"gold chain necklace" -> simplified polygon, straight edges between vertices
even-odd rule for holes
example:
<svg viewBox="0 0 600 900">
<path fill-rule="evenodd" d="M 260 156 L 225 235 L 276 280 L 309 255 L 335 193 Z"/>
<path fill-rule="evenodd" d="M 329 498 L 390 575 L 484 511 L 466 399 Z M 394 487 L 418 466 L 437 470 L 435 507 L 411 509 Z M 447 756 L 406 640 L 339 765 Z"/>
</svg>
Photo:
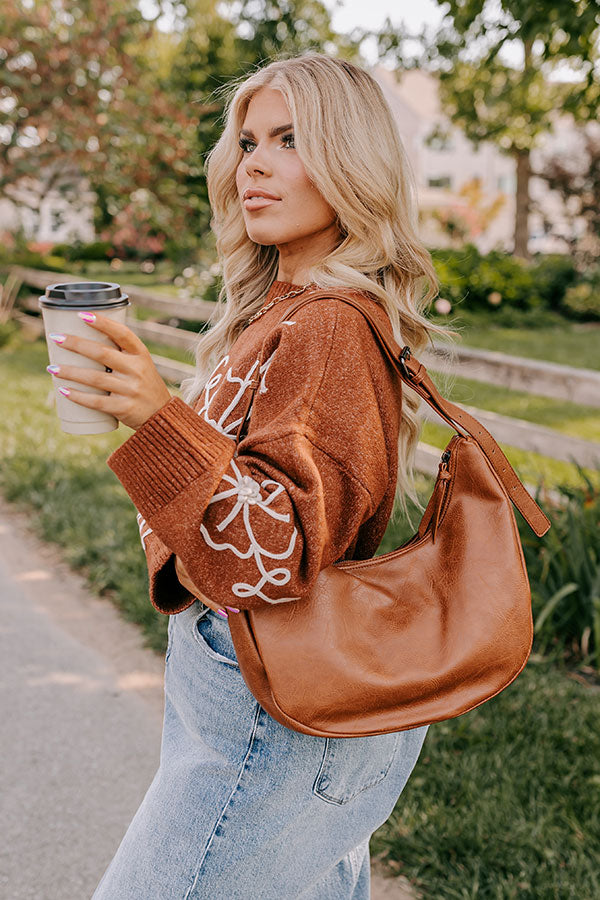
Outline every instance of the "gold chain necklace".
<svg viewBox="0 0 600 900">
<path fill-rule="evenodd" d="M 302 287 L 272 299 L 270 302 L 247 320 L 246 327 L 265 313 L 277 302 L 300 294 L 312 286 L 316 286 L 316 283 L 310 282 Z"/>
</svg>

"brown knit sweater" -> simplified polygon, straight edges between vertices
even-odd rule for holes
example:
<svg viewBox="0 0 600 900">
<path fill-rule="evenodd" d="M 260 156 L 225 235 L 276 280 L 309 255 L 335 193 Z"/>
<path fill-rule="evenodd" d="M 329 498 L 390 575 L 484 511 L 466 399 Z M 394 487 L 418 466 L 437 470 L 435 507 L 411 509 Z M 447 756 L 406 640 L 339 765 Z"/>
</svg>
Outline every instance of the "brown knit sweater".
<svg viewBox="0 0 600 900">
<path fill-rule="evenodd" d="M 309 591 L 323 568 L 340 559 L 365 559 L 374 556 L 392 512 L 398 464 L 397 445 L 400 420 L 401 380 L 385 356 L 361 312 L 337 299 L 319 299 L 302 307 L 289 321 L 283 313 L 299 299 L 295 297 L 280 301 L 243 331 L 228 353 L 218 363 L 193 407 L 174 396 L 109 456 L 107 461 L 137 507 L 141 541 L 147 557 L 151 604 L 167 615 L 186 609 L 195 599 L 178 581 L 173 563 L 177 554 L 200 592 L 224 607 L 255 608 L 267 603 L 293 602 Z M 258 371 L 260 378 L 247 429 L 234 458 L 236 434 L 249 381 Z M 299 286 L 275 280 L 264 303 Z M 389 319 L 381 307 L 368 295 L 364 300 L 389 331 Z"/>
</svg>

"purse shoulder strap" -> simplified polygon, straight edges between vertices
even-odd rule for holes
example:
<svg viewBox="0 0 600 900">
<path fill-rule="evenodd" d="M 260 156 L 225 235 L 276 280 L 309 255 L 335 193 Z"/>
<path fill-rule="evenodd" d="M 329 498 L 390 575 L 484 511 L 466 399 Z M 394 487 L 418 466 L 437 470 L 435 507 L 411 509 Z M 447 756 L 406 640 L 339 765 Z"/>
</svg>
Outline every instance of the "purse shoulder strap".
<svg viewBox="0 0 600 900">
<path fill-rule="evenodd" d="M 543 536 L 550 527 L 550 521 L 527 491 L 496 441 L 479 421 L 455 404 L 442 397 L 427 372 L 425 366 L 413 357 L 408 346 L 400 348 L 389 327 L 386 334 L 364 302 L 364 295 L 357 291 L 349 289 L 343 291 L 328 289 L 306 294 L 286 309 L 283 315 L 288 319 L 307 303 L 320 299 L 339 299 L 355 307 L 365 316 L 389 360 L 398 372 L 402 380 L 408 385 L 453 428 L 464 429 L 480 447 L 505 488 L 509 497 L 537 536 Z M 247 412 L 251 404 L 257 384 L 251 383 L 252 391 L 248 401 Z M 238 431 L 240 435 L 246 416 L 243 416 Z"/>
</svg>

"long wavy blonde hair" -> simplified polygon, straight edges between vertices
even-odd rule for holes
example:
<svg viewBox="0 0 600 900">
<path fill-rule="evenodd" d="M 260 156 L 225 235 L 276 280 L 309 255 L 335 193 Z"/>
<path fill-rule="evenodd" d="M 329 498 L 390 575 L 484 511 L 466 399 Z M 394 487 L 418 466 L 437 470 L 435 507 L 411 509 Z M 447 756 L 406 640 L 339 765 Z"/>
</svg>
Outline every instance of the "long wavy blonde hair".
<svg viewBox="0 0 600 900">
<path fill-rule="evenodd" d="M 422 314 L 439 292 L 439 285 L 430 254 L 417 235 L 418 220 L 415 180 L 392 113 L 376 80 L 366 71 L 351 62 L 312 52 L 289 58 L 279 58 L 230 84 L 225 106 L 225 126 L 220 138 L 208 154 L 205 165 L 217 251 L 224 281 L 208 329 L 201 336 L 195 349 L 196 373 L 181 383 L 182 398 L 190 404 L 197 399 L 214 368 L 243 330 L 249 317 L 263 306 L 265 297 L 278 272 L 278 248 L 257 244 L 248 238 L 236 185 L 236 170 L 242 157 L 238 136 L 251 98 L 264 86 L 279 90 L 289 106 L 296 150 L 317 189 L 336 213 L 340 236 L 338 246 L 310 270 L 308 279 L 323 288 L 345 287 L 367 292 L 386 309 L 399 346 L 408 344 L 416 355 L 436 334 L 452 337 L 457 333 L 427 320 Z M 409 517 L 406 496 L 422 511 L 414 483 L 414 458 L 420 432 L 419 397 L 405 386 L 398 446 L 398 476 L 394 503 Z"/>
</svg>

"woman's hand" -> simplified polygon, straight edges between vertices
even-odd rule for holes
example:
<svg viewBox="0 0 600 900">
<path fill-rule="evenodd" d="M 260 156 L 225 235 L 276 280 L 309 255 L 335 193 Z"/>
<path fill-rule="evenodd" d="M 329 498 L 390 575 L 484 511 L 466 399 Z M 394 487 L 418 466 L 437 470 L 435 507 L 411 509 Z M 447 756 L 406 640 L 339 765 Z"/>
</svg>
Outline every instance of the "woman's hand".
<svg viewBox="0 0 600 900">
<path fill-rule="evenodd" d="M 219 611 L 223 612 L 222 608 L 216 603 L 204 596 L 192 582 L 188 573 L 179 557 L 175 556 L 175 568 L 177 576 L 181 584 L 203 603 L 215 611 Z M 232 610 L 235 608 L 227 607 Z"/>
<path fill-rule="evenodd" d="M 91 327 L 107 335 L 120 349 L 108 347 L 96 341 L 69 334 L 58 336 L 60 346 L 96 361 L 107 367 L 108 371 L 104 372 L 78 366 L 64 365 L 49 368 L 54 377 L 77 382 L 110 392 L 109 396 L 99 395 L 67 388 L 60 389 L 69 399 L 82 406 L 103 411 L 114 416 L 130 428 L 136 430 L 171 399 L 171 394 L 157 370 L 145 345 L 128 327 L 105 316 L 85 312 L 84 320 Z"/>
</svg>

